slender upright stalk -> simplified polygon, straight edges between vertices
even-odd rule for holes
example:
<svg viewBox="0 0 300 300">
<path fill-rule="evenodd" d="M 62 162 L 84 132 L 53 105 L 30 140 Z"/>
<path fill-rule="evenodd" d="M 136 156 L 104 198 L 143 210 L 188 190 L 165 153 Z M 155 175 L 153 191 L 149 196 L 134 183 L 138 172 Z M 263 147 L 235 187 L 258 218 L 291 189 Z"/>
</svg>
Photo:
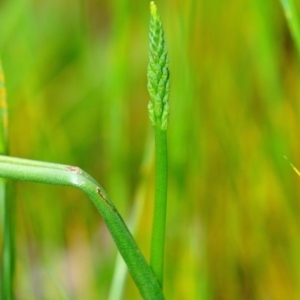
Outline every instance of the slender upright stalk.
<svg viewBox="0 0 300 300">
<path fill-rule="evenodd" d="M 0 177 L 8 178 L 16 180 L 20 180 L 29 181 L 59 185 L 76 187 L 84 192 L 94 204 L 104 220 L 122 256 L 128 267 L 130 273 L 144 299 L 155 300 L 163 300 L 164 298 L 160 285 L 152 270 L 137 246 L 132 236 L 116 208 L 102 187 L 89 175 L 77 167 L 29 160 L 0 155 Z"/>
<path fill-rule="evenodd" d="M 291 34 L 294 39 L 298 51 L 299 57 L 300 55 L 300 23 L 299 18 L 294 1 L 295 0 L 281 0 L 281 3 L 283 7 L 285 14 L 290 30 Z"/>
<path fill-rule="evenodd" d="M 153 220 L 153 227 L 151 249 L 151 265 L 162 287 L 163 281 L 164 255 L 165 236 L 166 220 L 167 198 L 167 150 L 166 131 L 155 129 L 155 197 L 155 204 Z"/>
<path fill-rule="evenodd" d="M 3 237 L 2 242 L 3 246 L 2 253 L 2 261 L 1 280 L 0 287 L 2 299 L 6 299 L 8 300 L 13 299 L 13 268 L 14 262 L 13 239 L 13 218 L 14 212 L 12 199 L 9 199 L 8 194 L 8 184 L 6 179 L 0 178 L 0 209 L 2 214 L 1 217 L 3 232 Z M 3 68 L 0 60 L 0 154 L 4 155 L 8 155 L 9 151 L 8 140 L 8 119 L 7 102 L 5 84 Z"/>
<path fill-rule="evenodd" d="M 161 21 L 155 4 L 151 1 L 150 6 L 151 17 L 150 15 L 150 32 L 149 36 L 150 40 L 148 72 L 148 88 L 150 99 L 148 106 L 150 120 L 154 128 L 155 140 L 155 198 L 151 250 L 151 266 L 162 287 L 163 285 L 164 251 L 165 239 L 166 216 L 167 200 L 167 147 L 166 132 L 168 123 L 169 111 L 168 97 L 169 95 L 169 75 L 167 49 Z"/>
</svg>

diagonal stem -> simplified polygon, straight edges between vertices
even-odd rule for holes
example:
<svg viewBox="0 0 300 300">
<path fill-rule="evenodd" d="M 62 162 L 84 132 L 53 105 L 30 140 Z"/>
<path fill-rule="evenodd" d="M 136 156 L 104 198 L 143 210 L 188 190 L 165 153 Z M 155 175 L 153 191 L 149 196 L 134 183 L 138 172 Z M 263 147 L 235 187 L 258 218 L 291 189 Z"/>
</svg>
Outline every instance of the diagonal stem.
<svg viewBox="0 0 300 300">
<path fill-rule="evenodd" d="M 0 177 L 8 178 L 16 180 L 30 181 L 51 184 L 76 187 L 84 192 L 94 204 L 99 212 L 102 216 L 120 252 L 128 267 L 130 273 L 144 299 L 155 300 L 164 299 L 164 297 L 159 283 L 138 247 L 122 218 L 104 190 L 92 177 L 77 167 L 29 160 L 4 156 L 0 155 Z"/>
</svg>

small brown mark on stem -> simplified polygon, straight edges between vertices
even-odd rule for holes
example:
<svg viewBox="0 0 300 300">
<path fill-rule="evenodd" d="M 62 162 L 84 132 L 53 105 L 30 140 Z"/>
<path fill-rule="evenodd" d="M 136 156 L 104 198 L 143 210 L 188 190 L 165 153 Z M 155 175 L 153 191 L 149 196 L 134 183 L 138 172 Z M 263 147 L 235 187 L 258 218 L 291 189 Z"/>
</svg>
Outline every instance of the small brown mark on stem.
<svg viewBox="0 0 300 300">
<path fill-rule="evenodd" d="M 104 194 L 102 190 L 98 187 L 97 186 L 96 191 L 99 195 L 99 196 L 105 200 L 106 202 L 107 200 L 106 195 Z"/>
<path fill-rule="evenodd" d="M 97 193 L 105 202 L 113 211 L 115 211 L 115 207 L 112 204 L 107 198 L 107 197 L 101 188 L 97 187 L 96 190 Z"/>
<path fill-rule="evenodd" d="M 65 168 L 69 171 L 76 173 L 76 174 L 80 174 L 81 173 L 81 169 L 78 167 L 72 166 L 68 166 Z"/>
</svg>

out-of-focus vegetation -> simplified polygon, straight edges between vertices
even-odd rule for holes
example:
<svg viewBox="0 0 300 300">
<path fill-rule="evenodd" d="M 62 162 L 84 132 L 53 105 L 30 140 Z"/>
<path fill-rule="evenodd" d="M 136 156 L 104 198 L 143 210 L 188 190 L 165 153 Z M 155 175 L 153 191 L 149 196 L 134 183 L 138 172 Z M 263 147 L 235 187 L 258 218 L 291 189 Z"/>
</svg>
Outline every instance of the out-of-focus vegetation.
<svg viewBox="0 0 300 300">
<path fill-rule="evenodd" d="M 275 299 L 300 299 L 300 180 L 283 157 L 288 157 L 296 166 L 300 166 L 300 88 L 300 67 L 296 51 L 279 1 L 243 0 L 177 1 L 157 1 L 167 37 L 171 76 L 171 113 L 168 132 L 169 162 L 169 193 L 165 281 L 166 299 Z M 94 176 L 106 189 L 124 217 L 128 219 L 136 199 L 144 204 L 137 227 L 136 239 L 145 254 L 149 258 L 153 189 L 153 171 L 150 152 L 147 167 L 141 168 L 148 141 L 152 139 L 147 111 L 146 69 L 148 56 L 149 1 L 36 1 L 15 0 L 0 2 L 0 51 L 5 72 L 10 112 L 10 155 L 79 166 Z M 18 182 L 14 184 L 16 203 L 16 254 L 15 291 L 17 299 L 106 299 L 109 292 L 116 254 L 116 248 L 96 210 L 84 195 L 74 189 Z M 128 278 L 124 299 L 140 299 L 132 281 Z"/>
</svg>

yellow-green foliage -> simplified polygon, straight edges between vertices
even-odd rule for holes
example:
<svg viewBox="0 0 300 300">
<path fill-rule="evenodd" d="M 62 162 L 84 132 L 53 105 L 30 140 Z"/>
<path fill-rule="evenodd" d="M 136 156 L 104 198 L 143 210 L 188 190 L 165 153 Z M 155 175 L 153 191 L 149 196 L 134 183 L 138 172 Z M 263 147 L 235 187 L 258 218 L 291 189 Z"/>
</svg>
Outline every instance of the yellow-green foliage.
<svg viewBox="0 0 300 300">
<path fill-rule="evenodd" d="M 0 153 L 3 154 L 7 154 L 8 150 L 8 140 L 7 142 L 8 134 L 8 119 L 7 102 L 7 98 L 5 84 L 5 80 L 1 59 L 0 61 L 0 117 L 0 147 Z"/>
<path fill-rule="evenodd" d="M 300 181 L 287 162 L 284 155 L 299 169 L 300 154 L 300 70 L 294 45 L 279 1 L 245 0 L 241 1 L 201 0 L 173 1 L 157 1 L 168 44 L 172 108 L 168 126 L 169 172 L 169 197 L 164 288 L 167 299 L 239 300 L 244 299 L 300 299 L 300 225 Z M 146 1 L 35 1 L 5 1 L 0 3 L 0 50 L 6 73 L 6 83 L 10 106 L 10 147 L 12 155 L 80 166 L 94 176 L 105 188 L 123 215 L 129 215 L 141 177 L 146 175 L 147 188 L 140 194 L 145 201 L 137 233 L 139 244 L 148 257 L 150 245 L 153 179 L 152 168 L 139 169 L 145 149 L 149 124 L 147 108 L 148 98 L 147 81 L 149 5 Z M 16 183 L 17 216 L 16 221 L 16 294 L 23 300 L 52 299 L 107 299 L 116 250 L 98 214 L 82 194 L 72 189 L 22 183 Z M 131 280 L 127 282 L 125 299 L 141 299 Z"/>
</svg>

